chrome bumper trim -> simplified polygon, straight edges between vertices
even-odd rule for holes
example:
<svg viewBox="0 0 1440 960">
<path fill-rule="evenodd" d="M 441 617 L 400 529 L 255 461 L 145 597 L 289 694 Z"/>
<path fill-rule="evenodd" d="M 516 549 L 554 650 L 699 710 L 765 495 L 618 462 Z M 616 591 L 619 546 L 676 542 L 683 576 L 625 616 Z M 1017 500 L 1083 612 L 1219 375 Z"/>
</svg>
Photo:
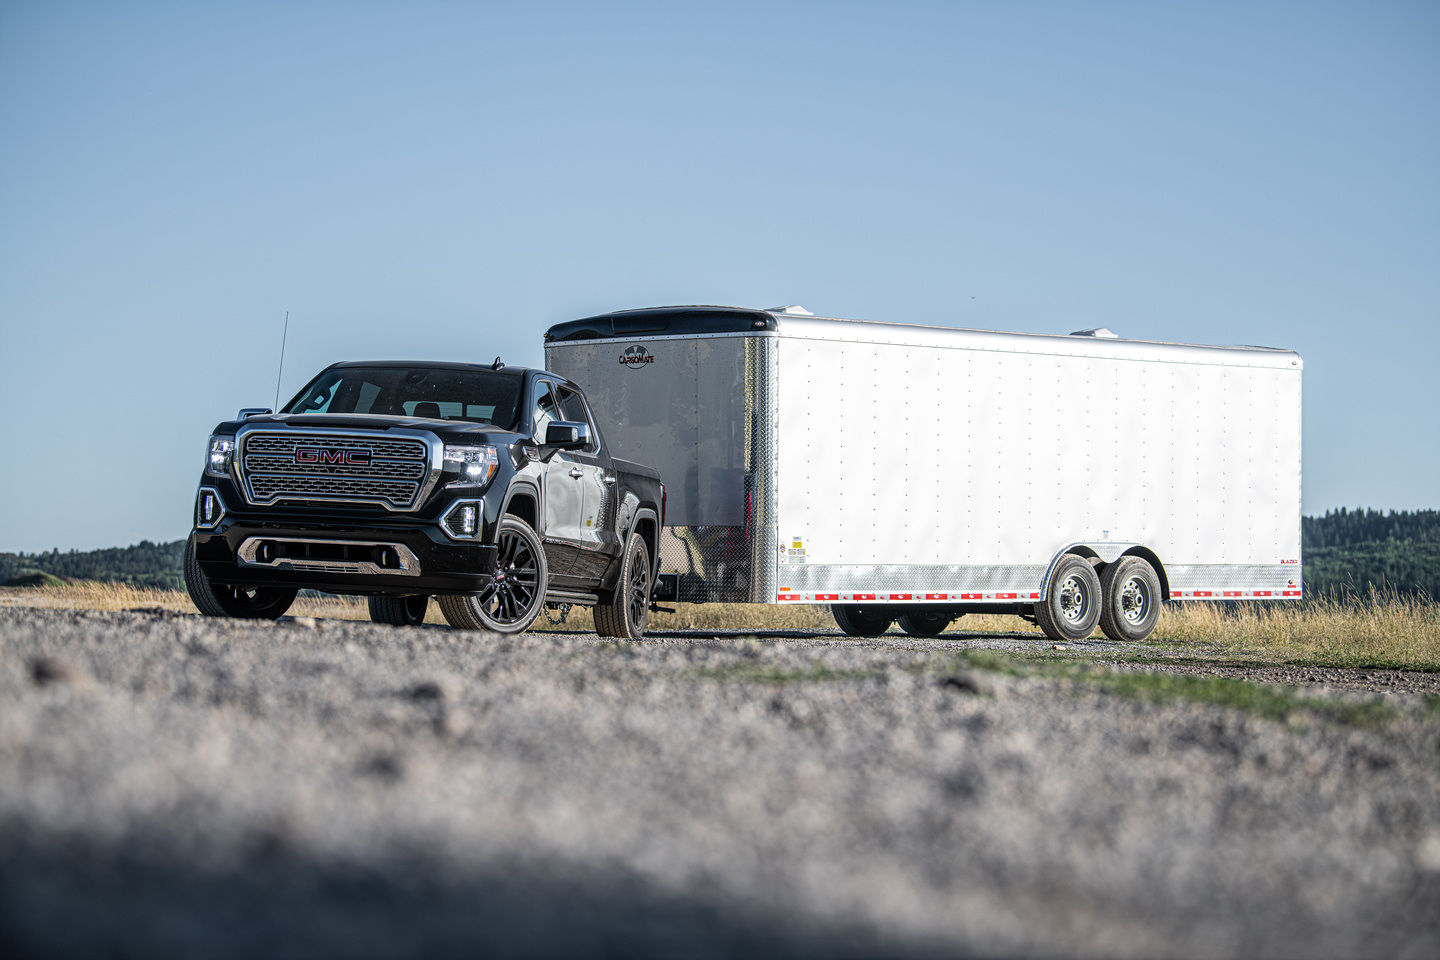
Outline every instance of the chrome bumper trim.
<svg viewBox="0 0 1440 960">
<path fill-rule="evenodd" d="M 246 538 L 236 553 L 239 565 L 283 570 L 363 575 L 420 576 L 421 569 L 418 557 L 404 544 L 387 542 L 270 537 L 256 537 Z M 389 548 L 395 551 L 400 567 L 383 567 L 369 561 L 345 561 L 286 557 L 268 561 L 258 561 L 257 555 L 261 542 L 304 543 L 331 546 L 351 546 Z"/>
</svg>

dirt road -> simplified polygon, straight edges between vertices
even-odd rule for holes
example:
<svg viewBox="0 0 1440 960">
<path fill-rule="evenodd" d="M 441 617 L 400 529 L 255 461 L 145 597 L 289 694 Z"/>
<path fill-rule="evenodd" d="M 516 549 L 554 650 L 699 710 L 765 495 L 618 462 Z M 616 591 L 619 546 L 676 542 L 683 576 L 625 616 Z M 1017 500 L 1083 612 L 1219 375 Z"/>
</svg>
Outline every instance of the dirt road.
<svg viewBox="0 0 1440 960">
<path fill-rule="evenodd" d="M 1115 654 L 1103 644 L 1055 655 L 1036 640 L 670 635 L 632 644 L 558 633 L 489 640 L 437 627 L 400 630 L 337 620 L 254 625 L 155 612 L 97 613 L 0 608 L 0 954 L 145 956 L 732 956 L 1440 956 L 1440 719 L 1423 673 L 1389 681 L 1318 671 L 1246 700 L 1223 664 L 1171 663 L 1087 667 Z"/>
</svg>

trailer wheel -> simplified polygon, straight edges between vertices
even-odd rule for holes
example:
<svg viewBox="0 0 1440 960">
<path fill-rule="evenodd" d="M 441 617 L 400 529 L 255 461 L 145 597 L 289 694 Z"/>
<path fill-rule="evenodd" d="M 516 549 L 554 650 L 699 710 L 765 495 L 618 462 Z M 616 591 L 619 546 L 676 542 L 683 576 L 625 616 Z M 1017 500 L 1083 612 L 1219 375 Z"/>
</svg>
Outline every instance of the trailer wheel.
<svg viewBox="0 0 1440 960">
<path fill-rule="evenodd" d="M 1159 577 L 1150 563 L 1138 556 L 1125 556 L 1107 566 L 1101 576 L 1102 600 L 1099 624 L 1106 637 L 1118 642 L 1138 642 L 1147 639 L 1153 632 L 1158 621 L 1163 594 Z"/>
<path fill-rule="evenodd" d="M 1046 599 L 1035 604 L 1034 610 L 1036 621 L 1047 637 L 1056 642 L 1074 642 L 1085 638 L 1093 632 L 1100 618 L 1102 592 L 1099 578 L 1090 562 L 1078 555 L 1067 554 L 1058 563 L 1048 583 Z"/>
<path fill-rule="evenodd" d="M 638 534 L 632 534 L 617 584 L 609 603 L 598 603 L 592 612 L 598 636 L 631 639 L 642 639 L 644 633 L 650 604 L 651 574 L 647 547 L 643 538 Z"/>
<path fill-rule="evenodd" d="M 368 598 L 369 617 L 373 622 L 397 626 L 415 626 L 424 622 L 429 603 L 429 597 L 425 595 L 398 596 L 373 596 Z"/>
<path fill-rule="evenodd" d="M 247 619 L 276 619 L 285 614 L 293 602 L 298 591 L 294 589 L 267 587 L 244 587 L 213 583 L 204 573 L 195 554 L 193 533 L 187 540 L 184 555 L 184 578 L 187 591 L 198 610 L 205 616 Z"/>
<path fill-rule="evenodd" d="M 932 637 L 940 635 L 952 623 L 955 618 L 944 614 L 925 613 L 921 614 L 907 614 L 899 617 L 897 623 L 901 630 L 908 635 L 916 637 Z"/>
<path fill-rule="evenodd" d="M 529 627 L 543 606 L 548 580 L 548 569 L 542 544 L 532 528 L 518 517 L 509 514 L 503 518 L 497 537 L 497 565 L 490 581 L 477 593 L 441 596 L 436 599 L 446 620 L 454 629 L 485 630 L 503 634 L 518 634 Z"/>
<path fill-rule="evenodd" d="M 884 633 L 893 621 L 893 615 L 882 606 L 870 606 L 851 604 L 831 604 L 831 611 L 836 623 L 846 635 L 854 637 L 874 637 Z"/>
</svg>

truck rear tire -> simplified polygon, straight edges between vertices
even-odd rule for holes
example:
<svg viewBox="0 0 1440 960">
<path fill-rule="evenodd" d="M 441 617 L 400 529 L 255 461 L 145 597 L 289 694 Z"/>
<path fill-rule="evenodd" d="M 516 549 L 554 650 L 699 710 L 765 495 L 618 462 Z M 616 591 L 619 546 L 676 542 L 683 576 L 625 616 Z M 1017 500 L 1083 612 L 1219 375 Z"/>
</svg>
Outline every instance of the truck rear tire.
<svg viewBox="0 0 1440 960">
<path fill-rule="evenodd" d="M 648 617 L 651 587 L 651 573 L 647 547 L 643 538 L 638 534 L 631 534 L 618 580 L 610 602 L 597 604 L 592 612 L 598 636 L 628 639 L 642 639 Z"/>
<path fill-rule="evenodd" d="M 528 628 L 543 608 L 548 581 L 548 569 L 541 541 L 529 524 L 511 514 L 502 519 L 497 536 L 497 564 L 489 582 L 476 593 L 438 596 L 437 601 L 447 622 L 456 629 L 484 630 L 502 634 L 517 634 Z"/>
<path fill-rule="evenodd" d="M 285 614 L 293 602 L 298 591 L 294 589 L 265 587 L 239 587 L 211 582 L 200 566 L 195 553 L 193 533 L 187 540 L 184 555 L 184 575 L 187 591 L 198 610 L 205 616 L 247 619 L 276 619 Z"/>
<path fill-rule="evenodd" d="M 871 606 L 852 604 L 831 604 L 831 611 L 836 623 L 847 636 L 858 637 L 874 637 L 883 634 L 893 622 L 894 616 L 883 606 Z"/>
<path fill-rule="evenodd" d="M 1099 578 L 1089 560 L 1074 554 L 1067 554 L 1058 563 L 1048 582 L 1045 599 L 1034 605 L 1035 620 L 1048 638 L 1055 642 L 1075 642 L 1089 636 L 1094 630 L 1100 618 L 1102 592 Z"/>
<path fill-rule="evenodd" d="M 415 626 L 423 623 L 428 609 L 429 599 L 428 595 L 413 595 L 409 596 L 373 596 L 368 598 L 369 617 L 373 622 L 397 626 Z"/>
<path fill-rule="evenodd" d="M 908 635 L 916 637 L 936 637 L 945 631 L 955 618 L 944 614 L 923 613 L 921 614 L 907 614 L 899 617 L 897 623 L 901 630 Z"/>
<path fill-rule="evenodd" d="M 1107 566 L 1100 577 L 1102 602 L 1099 623 L 1102 631 L 1109 639 L 1119 642 L 1138 642 L 1147 639 L 1153 632 L 1157 624 L 1163 597 L 1163 591 L 1158 575 L 1150 563 L 1139 556 L 1123 556 Z"/>
</svg>

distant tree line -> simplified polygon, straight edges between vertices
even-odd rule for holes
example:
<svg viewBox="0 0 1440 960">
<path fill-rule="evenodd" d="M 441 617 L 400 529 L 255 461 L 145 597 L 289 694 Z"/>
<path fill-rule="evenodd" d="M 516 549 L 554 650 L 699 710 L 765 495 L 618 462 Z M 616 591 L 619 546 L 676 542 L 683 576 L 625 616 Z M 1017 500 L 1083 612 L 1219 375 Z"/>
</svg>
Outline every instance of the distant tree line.
<svg viewBox="0 0 1440 960">
<path fill-rule="evenodd" d="M 1389 511 L 1341 508 L 1318 517 L 1307 517 L 1302 520 L 1303 567 L 1306 590 L 1312 595 L 1336 595 L 1367 594 L 1371 588 L 1392 591 L 1403 596 L 1440 598 L 1440 511 Z"/>
<path fill-rule="evenodd" d="M 1303 574 L 1308 594 L 1366 594 L 1372 587 L 1404 595 L 1440 598 L 1440 511 L 1389 511 L 1342 508 L 1320 516 L 1302 518 Z M 27 553 L 0 553 L 0 583 L 31 573 L 42 572 L 64 578 L 122 582 L 145 587 L 182 588 L 183 540 L 157 544 L 145 541 L 130 547 L 85 551 Z"/>
<path fill-rule="evenodd" d="M 178 589 L 183 588 L 183 540 L 157 544 L 147 540 L 133 546 L 84 551 L 52 551 L 36 553 L 0 553 L 0 584 L 31 573 L 40 572 L 67 579 L 121 582 L 136 586 Z"/>
</svg>

